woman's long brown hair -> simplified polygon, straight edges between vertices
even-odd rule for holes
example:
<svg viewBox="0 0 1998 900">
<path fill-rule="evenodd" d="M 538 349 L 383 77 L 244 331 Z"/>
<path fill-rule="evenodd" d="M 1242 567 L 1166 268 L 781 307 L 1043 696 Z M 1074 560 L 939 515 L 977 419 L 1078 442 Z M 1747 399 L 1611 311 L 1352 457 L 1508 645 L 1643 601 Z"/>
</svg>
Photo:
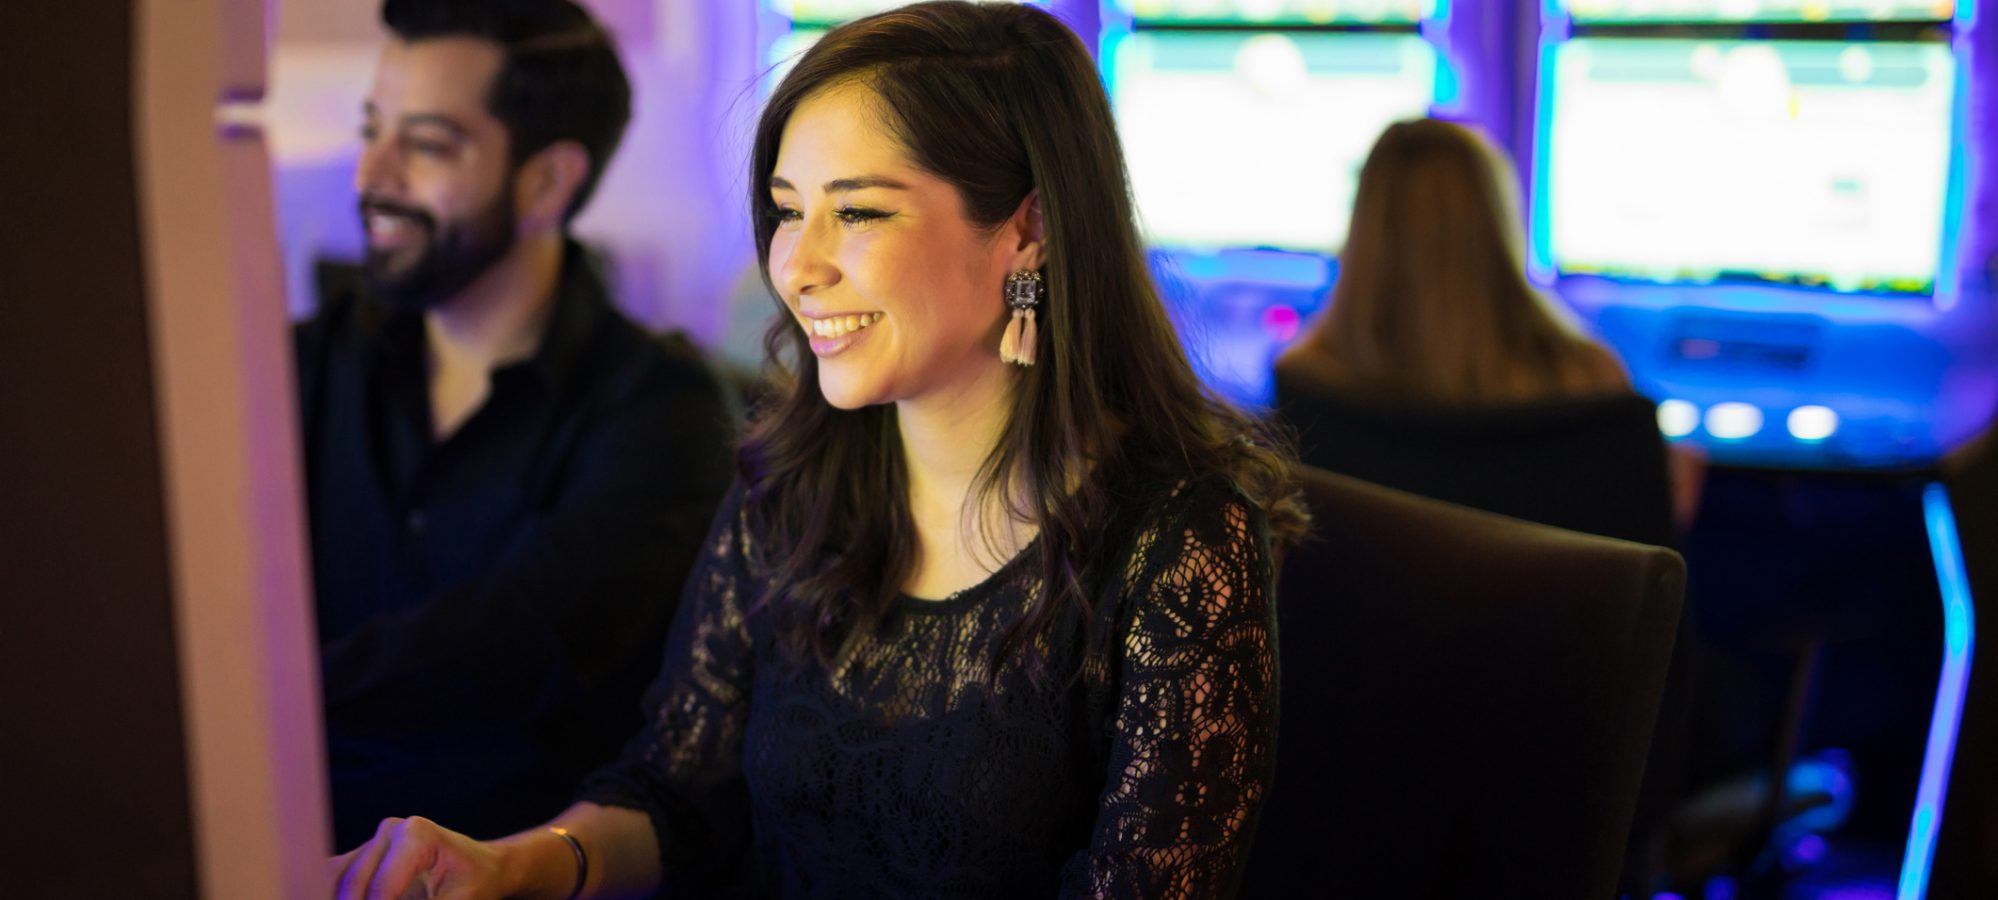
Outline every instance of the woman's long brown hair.
<svg viewBox="0 0 1998 900">
<path fill-rule="evenodd" d="M 1588 379 L 1587 367 L 1607 361 L 1529 282 L 1523 269 L 1523 237 L 1510 167 L 1503 156 L 1468 128 L 1434 118 L 1392 124 L 1378 139 L 1360 173 L 1349 233 L 1330 305 L 1279 363 L 1279 369 L 1375 396 L 1448 403 L 1528 399 Z"/>
<path fill-rule="evenodd" d="M 1066 607 L 1089 611 L 1091 573 L 1109 551 L 1105 531 L 1119 485 L 1224 476 L 1265 513 L 1279 543 L 1301 532 L 1306 518 L 1288 474 L 1286 452 L 1257 424 L 1211 396 L 1196 379 L 1145 268 L 1111 108 L 1084 44 L 1054 17 L 1030 5 L 930 1 L 875 15 L 835 28 L 805 53 L 769 99 L 757 128 L 748 188 L 765 284 L 777 212 L 767 189 L 787 120 L 802 101 L 836 84 L 863 83 L 882 99 L 896 137 L 916 164 L 955 186 L 975 227 L 996 229 L 1038 190 L 1046 247 L 1038 363 L 1020 371 L 1004 433 L 984 465 L 973 496 L 982 504 L 998 499 L 1021 521 L 1038 526 L 1040 593 L 995 650 L 992 667 L 1023 664 L 1038 677 L 1046 670 L 1033 646 L 1053 630 Z M 830 662 L 875 631 L 912 573 L 918 550 L 894 405 L 836 410 L 820 394 L 816 361 L 801 330 L 782 314 L 766 337 L 776 392 L 754 417 L 742 451 L 747 516 L 771 558 L 762 603 L 774 614 L 780 641 L 793 658 Z"/>
</svg>

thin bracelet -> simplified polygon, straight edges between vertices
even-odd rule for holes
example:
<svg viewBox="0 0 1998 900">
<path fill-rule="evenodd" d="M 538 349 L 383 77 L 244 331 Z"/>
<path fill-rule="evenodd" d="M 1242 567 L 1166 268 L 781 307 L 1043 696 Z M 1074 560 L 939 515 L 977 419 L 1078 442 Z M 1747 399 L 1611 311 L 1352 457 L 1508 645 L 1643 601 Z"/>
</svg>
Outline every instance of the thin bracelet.
<svg viewBox="0 0 1998 900">
<path fill-rule="evenodd" d="M 580 897 L 586 884 L 589 869 L 587 856 L 579 840 L 563 827 L 549 827 L 548 830 L 566 842 L 575 856 L 577 867 L 577 877 L 572 891 L 568 896 L 568 900 L 575 900 Z"/>
</svg>

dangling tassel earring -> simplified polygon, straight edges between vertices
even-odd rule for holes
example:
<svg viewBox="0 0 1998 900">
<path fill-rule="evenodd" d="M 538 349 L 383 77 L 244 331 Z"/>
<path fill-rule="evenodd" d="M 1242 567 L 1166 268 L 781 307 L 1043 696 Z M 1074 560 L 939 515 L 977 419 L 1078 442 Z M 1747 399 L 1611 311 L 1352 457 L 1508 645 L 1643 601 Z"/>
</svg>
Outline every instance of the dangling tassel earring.
<svg viewBox="0 0 1998 900">
<path fill-rule="evenodd" d="M 1005 286 L 1006 304 L 1012 309 L 1012 318 L 1003 335 L 999 353 L 1002 361 L 1023 366 L 1033 366 L 1037 356 L 1037 332 L 1035 320 L 1035 308 L 1045 292 L 1044 280 L 1037 271 L 1023 271 L 1009 274 Z"/>
</svg>

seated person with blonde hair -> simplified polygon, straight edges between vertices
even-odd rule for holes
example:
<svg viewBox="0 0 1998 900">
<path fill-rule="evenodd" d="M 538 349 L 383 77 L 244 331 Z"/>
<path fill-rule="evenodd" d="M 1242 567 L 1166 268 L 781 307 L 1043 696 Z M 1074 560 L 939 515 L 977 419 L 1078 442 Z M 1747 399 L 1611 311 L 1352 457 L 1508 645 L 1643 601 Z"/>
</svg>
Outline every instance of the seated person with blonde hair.
<svg viewBox="0 0 1998 900">
<path fill-rule="evenodd" d="M 1278 383 L 1406 407 L 1489 409 L 1526 406 L 1544 401 L 1628 394 L 1633 387 L 1614 353 L 1582 332 L 1565 313 L 1529 283 L 1523 266 L 1524 244 L 1512 169 L 1505 156 L 1469 127 L 1427 117 L 1393 124 L 1378 139 L 1361 170 L 1350 228 L 1331 302 L 1275 364 Z M 1697 457 L 1672 453 L 1673 515 L 1683 528 L 1697 504 L 1701 465 Z"/>
</svg>

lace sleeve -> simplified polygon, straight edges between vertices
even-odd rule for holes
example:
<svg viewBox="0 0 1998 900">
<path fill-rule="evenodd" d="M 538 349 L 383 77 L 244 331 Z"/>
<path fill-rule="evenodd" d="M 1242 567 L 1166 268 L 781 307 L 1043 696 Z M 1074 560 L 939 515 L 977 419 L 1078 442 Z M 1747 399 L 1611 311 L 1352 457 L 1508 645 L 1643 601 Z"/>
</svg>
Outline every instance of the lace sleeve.
<svg viewBox="0 0 1998 900">
<path fill-rule="evenodd" d="M 645 696 L 647 724 L 618 760 L 589 777 L 577 799 L 647 812 L 658 840 L 667 896 L 702 896 L 733 877 L 750 840 L 749 800 L 740 764 L 754 668 L 753 644 L 742 612 L 751 595 L 747 541 L 741 522 L 741 486 L 736 485 L 722 504 L 684 591 L 667 643 L 662 671 Z"/>
<path fill-rule="evenodd" d="M 1273 775 L 1277 709 L 1274 591 L 1267 532 L 1261 516 L 1231 492 L 1227 499 L 1194 511 L 1142 538 L 1133 565 L 1132 586 L 1106 785 L 1101 796 L 1090 848 L 1065 867 L 1063 897 L 1196 898 L 1233 896 L 1239 882 L 1256 820 Z"/>
</svg>

